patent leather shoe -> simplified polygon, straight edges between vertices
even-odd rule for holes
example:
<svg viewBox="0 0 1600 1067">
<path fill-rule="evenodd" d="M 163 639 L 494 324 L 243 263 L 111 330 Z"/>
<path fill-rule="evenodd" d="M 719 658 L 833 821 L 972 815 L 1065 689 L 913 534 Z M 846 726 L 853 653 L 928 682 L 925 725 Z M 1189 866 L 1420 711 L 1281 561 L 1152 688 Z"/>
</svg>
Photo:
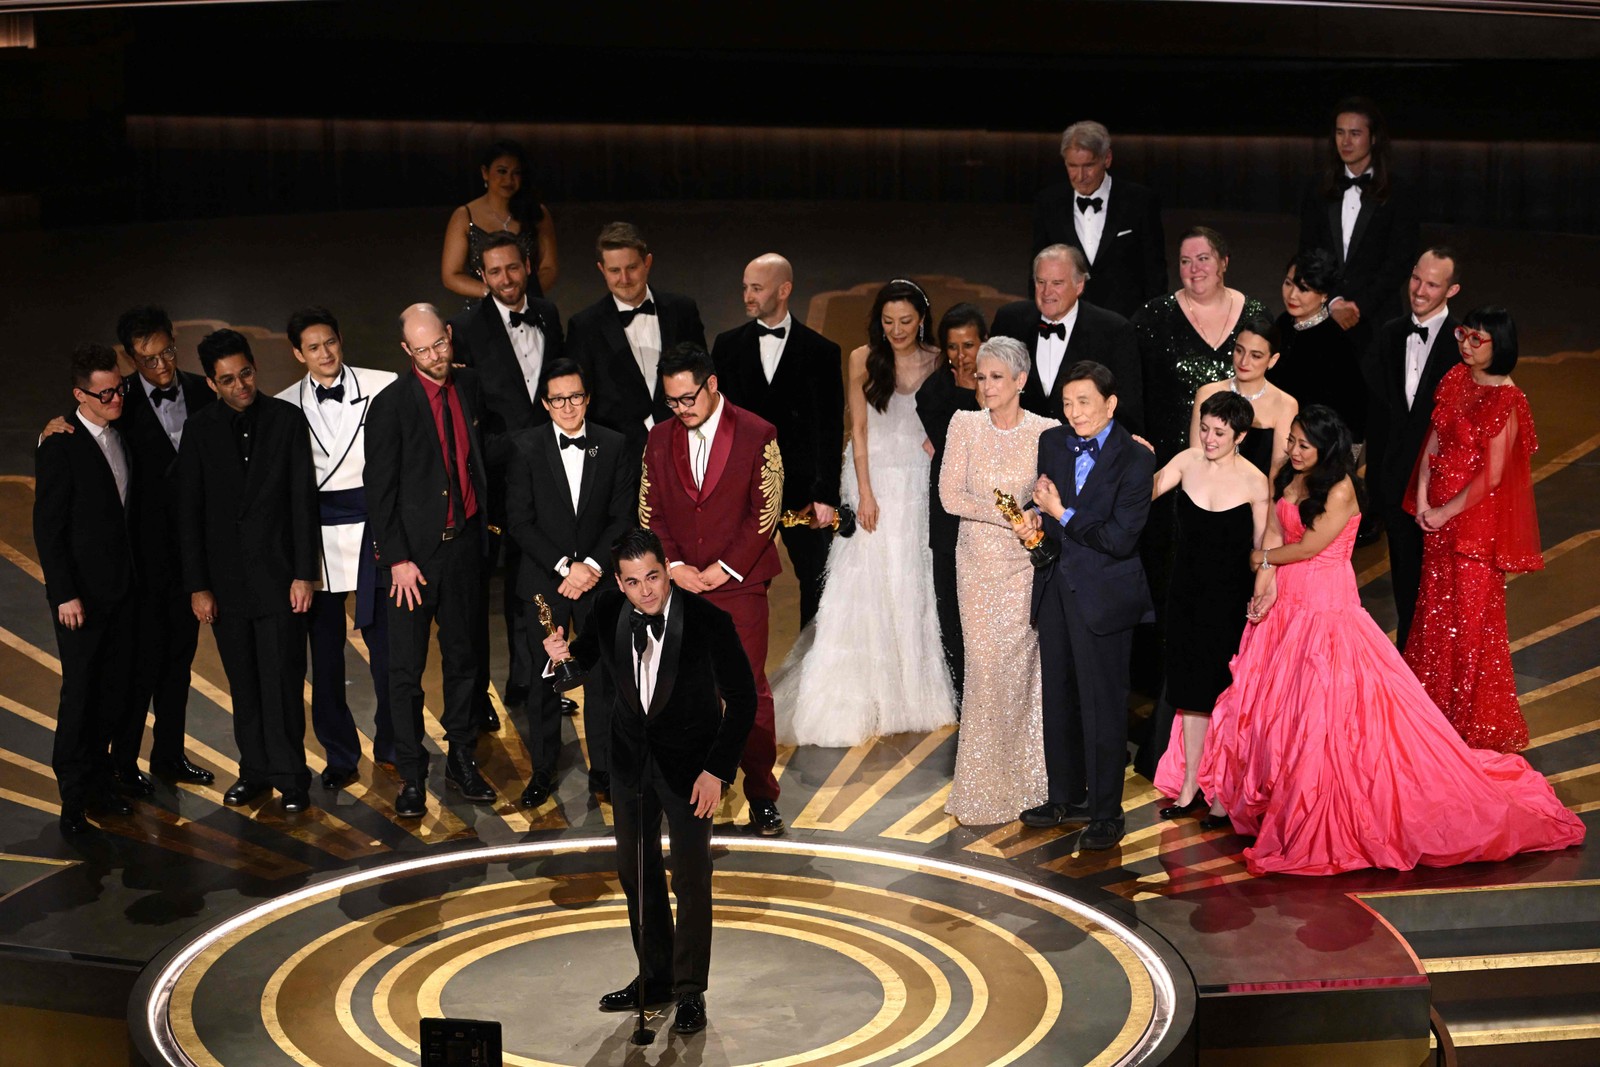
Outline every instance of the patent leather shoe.
<svg viewBox="0 0 1600 1067">
<path fill-rule="evenodd" d="M 153 795 L 155 791 L 154 780 L 135 766 L 116 770 L 112 774 L 113 786 L 117 791 L 126 795 L 140 797 Z"/>
<path fill-rule="evenodd" d="M 1188 804 L 1175 804 L 1159 808 L 1159 815 L 1162 819 L 1175 820 L 1207 806 L 1207 803 L 1203 795 L 1197 792 Z"/>
<path fill-rule="evenodd" d="M 501 721 L 493 705 L 486 698 L 479 716 L 479 728 L 481 732 L 493 733 L 498 732 L 501 726 Z"/>
<path fill-rule="evenodd" d="M 528 784 L 522 793 L 519 802 L 522 807 L 533 808 L 540 806 L 551 796 L 555 786 L 554 775 L 548 771 L 540 770 L 534 772 Z"/>
<path fill-rule="evenodd" d="M 151 761 L 151 771 L 154 776 L 170 781 L 197 784 L 212 784 L 216 778 L 213 772 L 194 764 L 185 755 L 173 760 Z"/>
<path fill-rule="evenodd" d="M 578 711 L 578 706 L 577 702 L 569 698 L 563 696 L 559 698 L 559 707 L 562 715 L 575 715 Z"/>
<path fill-rule="evenodd" d="M 785 831 L 785 823 L 773 800 L 753 800 L 749 800 L 750 817 L 750 826 L 761 836 L 779 836 Z"/>
<path fill-rule="evenodd" d="M 1124 836 L 1124 822 L 1120 819 L 1111 820 L 1103 819 L 1091 822 L 1080 834 L 1078 845 L 1081 850 L 1098 851 L 1109 850 L 1118 844 Z"/>
<path fill-rule="evenodd" d="M 603 1012 L 625 1012 L 639 1010 L 640 1002 L 638 994 L 640 983 L 637 978 L 623 988 L 606 994 L 600 998 L 599 1009 Z M 645 1008 L 659 1008 L 672 1003 L 674 998 L 670 990 L 661 990 L 647 989 L 643 1004 Z"/>
<path fill-rule="evenodd" d="M 270 790 L 269 784 L 263 781 L 257 781 L 241 778 L 224 793 L 224 803 L 229 806 L 241 806 L 249 803 L 253 800 Z"/>
<path fill-rule="evenodd" d="M 340 789 L 354 781 L 358 775 L 354 768 L 327 768 L 320 774 L 320 783 L 323 790 L 334 791 Z"/>
<path fill-rule="evenodd" d="M 305 789 L 294 789 L 283 792 L 281 801 L 282 809 L 288 813 L 300 813 L 306 811 L 310 806 L 309 791 Z"/>
<path fill-rule="evenodd" d="M 695 992 L 683 993 L 678 999 L 676 1014 L 671 1028 L 674 1033 L 681 1035 L 691 1035 L 705 1029 L 708 1021 L 703 993 Z"/>
<path fill-rule="evenodd" d="M 85 812 L 81 809 L 63 809 L 60 815 L 60 828 L 63 836 L 78 836 L 96 832 L 97 828 L 88 821 Z"/>
<path fill-rule="evenodd" d="M 445 773 L 446 786 L 460 793 L 464 799 L 477 803 L 492 803 L 496 798 L 495 792 L 481 776 L 470 753 L 461 748 L 452 748 L 447 758 Z"/>
<path fill-rule="evenodd" d="M 425 813 L 426 805 L 426 794 L 419 784 L 412 782 L 405 782 L 399 792 L 394 803 L 395 812 L 398 816 L 408 818 L 420 817 Z"/>
<path fill-rule="evenodd" d="M 1087 801 L 1074 804 L 1047 802 L 1019 813 L 1018 819 L 1024 825 L 1031 828 L 1052 828 L 1068 823 L 1089 822 L 1089 810 Z"/>
</svg>

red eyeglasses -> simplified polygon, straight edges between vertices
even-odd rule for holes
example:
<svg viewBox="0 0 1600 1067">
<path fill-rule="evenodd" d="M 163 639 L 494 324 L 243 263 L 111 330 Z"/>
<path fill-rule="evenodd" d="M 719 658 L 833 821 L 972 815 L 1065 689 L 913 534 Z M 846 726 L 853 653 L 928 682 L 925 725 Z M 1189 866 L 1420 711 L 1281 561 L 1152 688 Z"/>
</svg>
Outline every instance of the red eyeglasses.
<svg viewBox="0 0 1600 1067">
<path fill-rule="evenodd" d="M 1464 326 L 1456 327 L 1454 335 L 1458 343 L 1469 344 L 1473 349 L 1478 349 L 1491 342 L 1492 338 L 1488 335 L 1473 330 Z"/>
</svg>

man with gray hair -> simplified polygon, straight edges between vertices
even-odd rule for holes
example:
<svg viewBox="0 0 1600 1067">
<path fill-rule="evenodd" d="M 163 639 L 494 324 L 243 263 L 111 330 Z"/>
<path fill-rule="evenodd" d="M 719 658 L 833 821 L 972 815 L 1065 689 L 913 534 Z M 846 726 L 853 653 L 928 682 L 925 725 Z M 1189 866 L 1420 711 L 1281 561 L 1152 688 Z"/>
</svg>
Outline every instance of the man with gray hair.
<svg viewBox="0 0 1600 1067">
<path fill-rule="evenodd" d="M 1082 252 L 1090 270 L 1085 296 L 1093 303 L 1129 319 L 1146 302 L 1168 291 L 1163 229 L 1158 200 L 1150 190 L 1125 178 L 1117 179 L 1113 193 L 1111 136 L 1103 124 L 1082 120 L 1068 127 L 1062 134 L 1061 153 L 1069 181 L 1046 189 L 1036 198 L 1032 247 L 1035 253 L 1053 244 L 1068 244 Z"/>
<path fill-rule="evenodd" d="M 1034 300 L 1016 301 L 1001 308 L 995 316 L 991 335 L 1014 338 L 1029 347 L 1033 362 L 1020 400 L 1025 409 L 1052 419 L 1062 418 L 1061 373 L 1079 361 L 1090 360 L 1108 367 L 1116 377 L 1119 400 L 1118 422 L 1136 433 L 1143 431 L 1142 378 L 1136 333 L 1127 319 L 1082 299 L 1089 276 L 1083 252 L 1073 245 L 1053 244 L 1036 253 L 1033 264 Z"/>
</svg>

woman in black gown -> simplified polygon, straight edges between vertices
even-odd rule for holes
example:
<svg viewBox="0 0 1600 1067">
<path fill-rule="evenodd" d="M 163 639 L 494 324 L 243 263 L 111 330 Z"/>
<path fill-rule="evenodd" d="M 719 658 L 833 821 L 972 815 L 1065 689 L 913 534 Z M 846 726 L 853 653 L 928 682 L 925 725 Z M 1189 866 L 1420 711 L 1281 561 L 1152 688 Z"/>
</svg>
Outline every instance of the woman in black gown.
<svg viewBox="0 0 1600 1067">
<path fill-rule="evenodd" d="M 1231 682 L 1229 664 L 1238 647 L 1254 585 L 1249 553 L 1261 543 L 1267 524 L 1271 488 L 1264 473 L 1240 453 L 1240 444 L 1250 432 L 1254 414 L 1251 403 L 1236 392 L 1216 391 L 1201 403 L 1197 444 L 1176 456 L 1154 476 L 1153 499 L 1175 488 L 1174 564 L 1164 615 L 1167 639 L 1165 702 L 1177 710 L 1179 724 L 1172 732 L 1172 743 L 1183 743 L 1186 771 L 1182 789 L 1172 805 L 1160 810 L 1162 818 L 1176 818 L 1205 805 L 1196 783 L 1209 717 L 1217 697 Z"/>
<path fill-rule="evenodd" d="M 1288 263 L 1282 291 L 1286 311 L 1275 321 L 1281 338 L 1281 357 L 1266 373 L 1269 381 L 1296 398 L 1302 408 L 1319 403 L 1335 410 L 1351 431 L 1354 442 L 1365 440 L 1366 414 L 1366 389 L 1349 333 L 1338 325 L 1328 310 L 1330 295 L 1339 291 L 1341 277 L 1332 256 L 1319 248 L 1301 251 Z"/>
<path fill-rule="evenodd" d="M 501 231 L 513 233 L 532 269 L 528 275 L 527 296 L 540 299 L 556 282 L 558 268 L 556 238 L 552 217 L 532 185 L 525 149 L 517 142 L 502 140 L 489 145 L 479 156 L 483 194 L 457 208 L 450 217 L 444 238 L 441 267 L 442 282 L 449 290 L 474 302 L 488 294 L 481 277 L 481 261 L 484 243 L 491 234 Z"/>
</svg>

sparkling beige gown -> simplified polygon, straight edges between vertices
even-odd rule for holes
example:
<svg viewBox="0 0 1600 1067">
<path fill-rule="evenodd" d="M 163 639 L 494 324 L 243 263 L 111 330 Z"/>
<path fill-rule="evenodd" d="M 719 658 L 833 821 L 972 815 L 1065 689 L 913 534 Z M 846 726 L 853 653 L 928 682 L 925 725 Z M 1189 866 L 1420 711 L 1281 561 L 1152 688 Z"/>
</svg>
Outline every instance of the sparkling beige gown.
<svg viewBox="0 0 1600 1067">
<path fill-rule="evenodd" d="M 940 476 L 940 497 L 945 510 L 962 518 L 957 547 L 957 585 L 967 663 L 954 780 L 945 810 L 963 824 L 984 825 L 1013 821 L 1021 811 L 1047 801 L 1048 791 L 1042 743 L 1042 703 L 1038 641 L 1028 622 L 1033 570 L 1027 554 L 996 507 L 994 489 L 1006 490 L 1021 504 L 1031 498 L 1037 472 L 1038 437 L 1058 422 L 1025 412 L 1021 424 L 1010 430 L 995 429 L 986 410 L 953 415 Z"/>
</svg>

